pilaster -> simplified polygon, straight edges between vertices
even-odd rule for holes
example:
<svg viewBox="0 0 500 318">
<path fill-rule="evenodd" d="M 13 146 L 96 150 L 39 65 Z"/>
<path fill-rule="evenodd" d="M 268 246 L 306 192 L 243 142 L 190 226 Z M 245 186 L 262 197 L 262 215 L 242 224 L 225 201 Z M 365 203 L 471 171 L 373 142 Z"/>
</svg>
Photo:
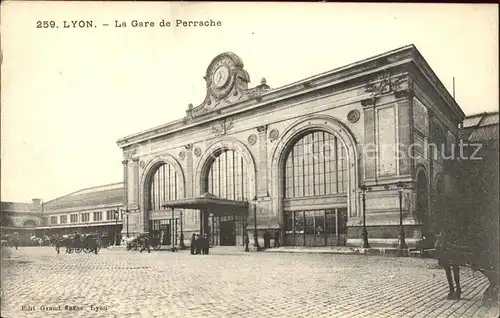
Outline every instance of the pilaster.
<svg viewBox="0 0 500 318">
<path fill-rule="evenodd" d="M 409 146 L 412 144 L 412 129 L 411 120 L 413 116 L 411 112 L 411 105 L 410 105 L 413 95 L 411 91 L 407 91 L 407 94 L 396 94 L 396 97 L 400 97 L 405 98 L 397 102 L 398 112 L 398 149 L 397 149 L 399 156 L 399 175 L 407 175 L 411 174 L 411 159 L 412 157 L 410 152 L 414 148 Z"/>
<path fill-rule="evenodd" d="M 189 143 L 185 145 L 186 153 L 186 166 L 185 187 L 185 196 L 186 198 L 193 197 L 193 185 L 195 184 L 194 180 L 193 165 L 193 145 Z"/>
<path fill-rule="evenodd" d="M 138 207 L 139 205 L 140 190 L 139 179 L 139 159 L 140 158 L 136 157 L 132 159 L 133 163 L 134 179 L 134 195 L 136 199 L 136 203 Z"/>
<path fill-rule="evenodd" d="M 259 155 L 257 176 L 256 180 L 258 185 L 258 189 L 257 192 L 259 197 L 268 197 L 268 175 L 267 166 L 268 168 L 267 161 L 267 125 L 262 125 L 257 127 L 259 138 Z"/>
<path fill-rule="evenodd" d="M 126 196 L 129 209 L 137 209 L 139 206 L 139 195 L 138 197 L 139 192 L 138 187 L 139 189 L 138 172 L 138 164 L 139 158 L 132 158 L 131 160 L 127 160 L 127 163 L 125 163 L 126 171 L 126 176 L 127 184 L 126 188 L 127 194 Z"/>
<path fill-rule="evenodd" d="M 129 187 L 132 187 L 132 191 L 128 191 L 129 198 L 129 202 L 128 209 L 140 209 L 139 199 L 140 197 L 139 173 L 139 159 L 140 158 L 136 157 L 132 159 L 132 185 L 129 182 Z M 147 225 L 147 220 L 144 220 L 144 213 L 139 213 L 139 224 L 141 224 L 143 229 L 146 229 Z M 130 194 L 132 194 L 133 199 L 130 203 Z"/>
<path fill-rule="evenodd" d="M 363 104 L 364 112 L 364 130 L 365 150 L 366 154 L 363 159 L 364 163 L 364 181 L 370 181 L 368 180 L 376 181 L 376 126 L 375 107 L 373 99 L 368 99 L 369 103 L 367 102 Z"/>
<path fill-rule="evenodd" d="M 128 159 L 127 161 L 126 159 L 122 161 L 123 168 L 123 172 L 124 194 L 124 202 L 123 202 L 126 207 L 128 208 L 128 193 L 127 189 L 128 185 Z"/>
</svg>

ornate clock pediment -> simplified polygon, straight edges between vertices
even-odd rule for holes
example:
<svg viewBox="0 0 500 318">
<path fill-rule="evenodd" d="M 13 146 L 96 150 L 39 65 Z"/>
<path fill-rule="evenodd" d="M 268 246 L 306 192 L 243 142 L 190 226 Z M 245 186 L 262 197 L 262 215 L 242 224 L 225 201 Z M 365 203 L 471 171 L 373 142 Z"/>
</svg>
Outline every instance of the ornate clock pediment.
<svg viewBox="0 0 500 318">
<path fill-rule="evenodd" d="M 256 87 L 249 89 L 248 84 L 250 81 L 249 73 L 244 69 L 243 61 L 235 54 L 231 52 L 226 52 L 215 57 L 209 65 L 204 76 L 207 90 L 205 99 L 201 105 L 193 107 L 190 103 L 185 121 L 189 121 L 198 115 L 242 101 L 257 97 L 271 88 L 263 81 Z"/>
</svg>

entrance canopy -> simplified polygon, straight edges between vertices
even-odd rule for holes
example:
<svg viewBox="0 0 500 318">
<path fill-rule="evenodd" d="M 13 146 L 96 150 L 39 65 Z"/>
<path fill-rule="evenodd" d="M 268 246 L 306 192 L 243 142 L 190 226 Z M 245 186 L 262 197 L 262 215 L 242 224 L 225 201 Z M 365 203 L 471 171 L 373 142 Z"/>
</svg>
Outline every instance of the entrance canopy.
<svg viewBox="0 0 500 318">
<path fill-rule="evenodd" d="M 180 208 L 189 209 L 208 210 L 215 215 L 224 215 L 230 212 L 246 210 L 248 209 L 248 201 L 239 201 L 222 198 L 209 193 L 206 193 L 200 197 L 188 198 L 183 199 L 167 201 L 161 205 L 165 208 Z"/>
</svg>

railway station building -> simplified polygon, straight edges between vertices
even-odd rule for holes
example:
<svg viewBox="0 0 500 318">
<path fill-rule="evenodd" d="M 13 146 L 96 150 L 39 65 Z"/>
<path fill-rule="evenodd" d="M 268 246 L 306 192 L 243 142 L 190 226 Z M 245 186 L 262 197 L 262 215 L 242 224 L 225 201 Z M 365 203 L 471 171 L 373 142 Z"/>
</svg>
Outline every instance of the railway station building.
<svg viewBox="0 0 500 318">
<path fill-rule="evenodd" d="M 44 202 L 40 199 L 33 199 L 32 203 L 8 202 L 2 202 L 1 225 L 2 235 L 17 233 L 21 240 L 21 244 L 32 244 L 28 238 L 34 236 L 39 237 L 69 234 L 76 232 L 83 234 L 100 233 L 104 238 L 105 244 L 114 244 L 120 241 L 123 224 L 123 219 L 127 217 L 123 208 L 123 183 L 121 182 L 82 189 L 54 199 Z"/>
<path fill-rule="evenodd" d="M 230 51 L 214 57 L 203 72 L 206 83 L 206 98 L 198 105 L 188 104 L 184 118 L 122 138 L 116 142 L 123 151 L 123 201 L 129 220 L 123 222 L 132 234 L 158 229 L 170 234 L 182 232 L 185 241 L 194 233 L 208 233 L 214 245 L 243 245 L 247 233 L 251 243 L 254 236 L 263 247 L 267 238 L 278 237 L 282 245 L 309 246 L 360 246 L 364 219 L 371 246 L 394 246 L 398 243 L 399 221 L 401 212 L 408 248 L 413 247 L 436 231 L 436 221 L 444 204 L 442 193 L 455 191 L 454 179 L 448 175 L 440 151 L 447 152 L 457 140 L 465 114 L 414 45 L 410 45 L 273 89 L 264 79 L 257 85 L 251 86 L 250 77 L 240 57 Z M 397 186 L 400 181 L 404 186 L 401 191 Z"/>
</svg>

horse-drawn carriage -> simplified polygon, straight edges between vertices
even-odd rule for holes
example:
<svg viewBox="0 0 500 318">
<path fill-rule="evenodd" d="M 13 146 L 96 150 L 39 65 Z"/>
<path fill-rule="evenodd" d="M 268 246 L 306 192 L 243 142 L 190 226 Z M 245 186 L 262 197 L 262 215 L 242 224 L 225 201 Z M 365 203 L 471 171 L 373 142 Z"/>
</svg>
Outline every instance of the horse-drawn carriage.
<svg viewBox="0 0 500 318">
<path fill-rule="evenodd" d="M 160 231 L 153 231 L 149 232 L 145 232 L 135 237 L 126 238 L 125 240 L 127 247 L 127 251 L 132 250 L 138 250 L 143 246 L 146 239 L 147 238 L 149 238 L 149 244 L 154 250 L 158 250 L 161 248 L 162 242 L 162 232 Z"/>
<path fill-rule="evenodd" d="M 89 253 L 93 251 L 96 253 L 98 253 L 101 247 L 100 239 L 100 235 L 96 233 L 91 233 L 93 234 L 88 234 L 80 236 L 74 235 L 75 234 L 70 235 L 66 235 L 62 237 L 56 245 L 56 249 L 59 254 L 59 247 L 66 246 L 66 252 L 70 254 L 74 252 L 77 253 L 81 253 L 82 251 L 85 253 Z"/>
<path fill-rule="evenodd" d="M 2 236 L 0 240 L 0 243 L 2 247 L 11 247 L 15 246 L 17 249 L 17 247 L 19 244 L 19 238 L 15 235 L 10 234 L 6 234 Z"/>
<path fill-rule="evenodd" d="M 141 246 L 142 241 L 140 236 L 135 236 L 137 237 L 129 237 L 125 238 L 126 247 L 127 251 L 132 250 L 139 250 L 139 249 Z"/>
</svg>

